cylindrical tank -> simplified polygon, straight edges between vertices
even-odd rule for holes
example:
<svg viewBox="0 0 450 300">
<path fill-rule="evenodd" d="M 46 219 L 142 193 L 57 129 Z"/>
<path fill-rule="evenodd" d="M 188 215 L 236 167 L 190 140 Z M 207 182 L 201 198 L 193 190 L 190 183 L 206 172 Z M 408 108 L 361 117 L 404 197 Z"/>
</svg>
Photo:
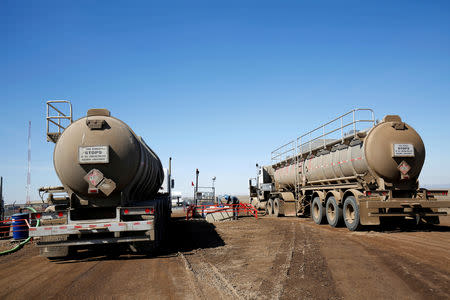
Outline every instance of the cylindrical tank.
<svg viewBox="0 0 450 300">
<path fill-rule="evenodd" d="M 331 180 L 339 178 L 345 178 L 360 175 L 370 174 L 375 178 L 381 178 L 385 181 L 393 184 L 403 181 L 416 181 L 422 168 L 425 157 L 425 147 L 419 134 L 410 126 L 402 122 L 399 116 L 386 116 L 382 121 L 370 129 L 365 137 L 355 139 L 347 144 L 337 144 L 328 150 L 319 151 L 314 155 L 300 161 L 297 169 L 300 174 L 300 178 L 305 178 L 306 182 L 313 182 Z M 296 172 L 295 163 L 279 168 L 275 168 L 274 175 L 275 180 L 281 187 L 286 186 L 291 187 L 295 186 L 295 176 Z M 406 146 L 406 152 L 395 153 L 397 146 Z"/>
<path fill-rule="evenodd" d="M 148 200 L 156 194 L 162 185 L 164 174 L 161 163 L 157 155 L 124 122 L 111 116 L 108 110 L 102 109 L 90 109 L 86 116 L 74 122 L 65 129 L 57 141 L 54 151 L 54 166 L 57 174 L 62 183 L 69 192 L 69 195 L 74 194 L 81 200 L 87 201 L 94 206 L 114 206 L 125 203 L 137 202 L 143 200 Z"/>
<path fill-rule="evenodd" d="M 25 220 L 29 220 L 29 214 L 25 213 L 17 213 L 11 216 L 12 223 L 13 239 L 18 240 L 24 239 L 28 238 L 29 234 L 28 227 Z"/>
</svg>

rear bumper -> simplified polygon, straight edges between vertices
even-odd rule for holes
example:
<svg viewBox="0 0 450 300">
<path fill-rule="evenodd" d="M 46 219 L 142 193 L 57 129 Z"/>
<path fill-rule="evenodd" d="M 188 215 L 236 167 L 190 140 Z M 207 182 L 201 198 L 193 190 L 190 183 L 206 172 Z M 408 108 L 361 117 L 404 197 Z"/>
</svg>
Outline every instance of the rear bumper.
<svg viewBox="0 0 450 300">
<path fill-rule="evenodd" d="M 69 235 L 73 234 L 94 233 L 116 232 L 135 231 L 144 231 L 153 230 L 153 220 L 148 220 L 144 221 L 115 222 L 101 223 L 86 223 L 78 224 L 62 225 L 58 225 L 35 227 L 29 227 L 29 237 L 37 237 L 59 235 Z"/>
<path fill-rule="evenodd" d="M 405 199 L 400 198 L 394 199 L 390 199 L 386 201 L 371 199 L 367 197 L 359 197 L 360 213 L 360 217 L 362 225 L 376 225 L 380 224 L 379 217 L 420 217 L 443 216 L 447 216 L 449 212 L 438 210 L 442 208 L 450 208 L 450 200 L 433 200 Z"/>
<path fill-rule="evenodd" d="M 88 223 L 76 224 L 58 225 L 35 227 L 29 227 L 29 237 L 43 237 L 60 236 L 79 235 L 81 238 L 58 241 L 37 241 L 37 246 L 43 247 L 48 246 L 62 246 L 85 245 L 120 243 L 144 241 L 153 241 L 155 236 L 153 220 L 147 220 L 143 221 L 138 221 L 98 223 Z M 145 235 L 129 236 L 120 236 L 120 232 L 145 232 Z M 114 233 L 114 236 L 104 237 L 105 233 Z M 82 238 L 83 234 L 93 238 Z M 102 235 L 97 236 L 94 234 L 104 234 Z"/>
<path fill-rule="evenodd" d="M 91 245 L 114 244 L 119 243 L 142 242 L 146 242 L 153 241 L 150 236 L 145 235 L 147 236 L 125 237 L 108 238 L 88 239 L 67 240 L 65 241 L 40 241 L 36 243 L 37 247 L 58 246 L 76 246 Z"/>
</svg>

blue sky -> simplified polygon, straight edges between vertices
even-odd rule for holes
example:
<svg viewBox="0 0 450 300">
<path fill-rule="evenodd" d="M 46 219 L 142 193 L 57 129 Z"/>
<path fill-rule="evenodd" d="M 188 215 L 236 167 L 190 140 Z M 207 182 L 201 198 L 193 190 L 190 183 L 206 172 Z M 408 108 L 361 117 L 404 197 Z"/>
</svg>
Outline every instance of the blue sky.
<svg viewBox="0 0 450 300">
<path fill-rule="evenodd" d="M 398 114 L 421 134 L 427 148 L 427 159 L 420 179 L 423 184 L 450 185 L 449 133 L 450 83 L 450 2 L 445 1 L 111 1 L 0 1 L 0 174 L 5 179 L 5 198 L 8 203 L 25 201 L 28 120 L 32 120 L 32 200 L 38 200 L 37 187 L 59 184 L 52 165 L 53 144 L 45 142 L 45 101 L 51 99 L 67 99 L 72 101 L 75 118 L 82 117 L 90 107 L 104 107 L 129 124 L 157 152 L 164 164 L 172 155 L 176 189 L 191 196 L 195 168 L 200 168 L 200 185 L 210 185 L 212 175 L 217 177 L 216 185 L 220 193 L 247 194 L 248 177 L 254 176 L 256 163 L 269 163 L 271 149 L 354 107 L 371 107 L 380 119 L 386 114 Z"/>
</svg>

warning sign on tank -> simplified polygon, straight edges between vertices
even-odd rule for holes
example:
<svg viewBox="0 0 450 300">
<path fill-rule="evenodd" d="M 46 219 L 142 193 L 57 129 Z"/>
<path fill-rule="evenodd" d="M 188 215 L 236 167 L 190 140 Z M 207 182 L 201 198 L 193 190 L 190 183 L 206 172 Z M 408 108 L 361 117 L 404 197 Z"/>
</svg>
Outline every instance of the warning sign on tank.
<svg viewBox="0 0 450 300">
<path fill-rule="evenodd" d="M 407 161 L 403 161 L 398 165 L 397 169 L 404 175 L 405 175 L 409 172 L 411 168 L 406 162 Z"/>
<path fill-rule="evenodd" d="M 88 164 L 105 163 L 109 163 L 109 147 L 107 146 L 88 146 L 86 147 L 79 147 L 79 163 L 82 164 Z"/>
<path fill-rule="evenodd" d="M 412 144 L 394 144 L 393 147 L 393 157 L 414 157 L 414 148 Z"/>
</svg>

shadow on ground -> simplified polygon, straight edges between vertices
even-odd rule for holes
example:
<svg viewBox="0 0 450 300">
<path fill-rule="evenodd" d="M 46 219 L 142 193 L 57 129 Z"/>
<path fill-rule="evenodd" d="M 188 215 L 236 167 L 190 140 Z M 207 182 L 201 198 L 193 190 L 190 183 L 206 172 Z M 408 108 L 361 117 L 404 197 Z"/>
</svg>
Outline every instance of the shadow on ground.
<svg viewBox="0 0 450 300">
<path fill-rule="evenodd" d="M 89 261 L 110 260 L 123 260 L 146 259 L 177 256 L 179 252 L 190 252 L 199 249 L 203 249 L 219 247 L 225 245 L 225 243 L 216 231 L 214 225 L 202 219 L 188 221 L 182 218 L 173 218 L 170 223 L 168 230 L 167 239 L 158 249 L 144 252 L 133 252 L 129 245 L 125 244 L 102 245 L 85 249 L 79 249 L 67 257 L 52 260 L 57 263 L 73 263 Z"/>
</svg>

